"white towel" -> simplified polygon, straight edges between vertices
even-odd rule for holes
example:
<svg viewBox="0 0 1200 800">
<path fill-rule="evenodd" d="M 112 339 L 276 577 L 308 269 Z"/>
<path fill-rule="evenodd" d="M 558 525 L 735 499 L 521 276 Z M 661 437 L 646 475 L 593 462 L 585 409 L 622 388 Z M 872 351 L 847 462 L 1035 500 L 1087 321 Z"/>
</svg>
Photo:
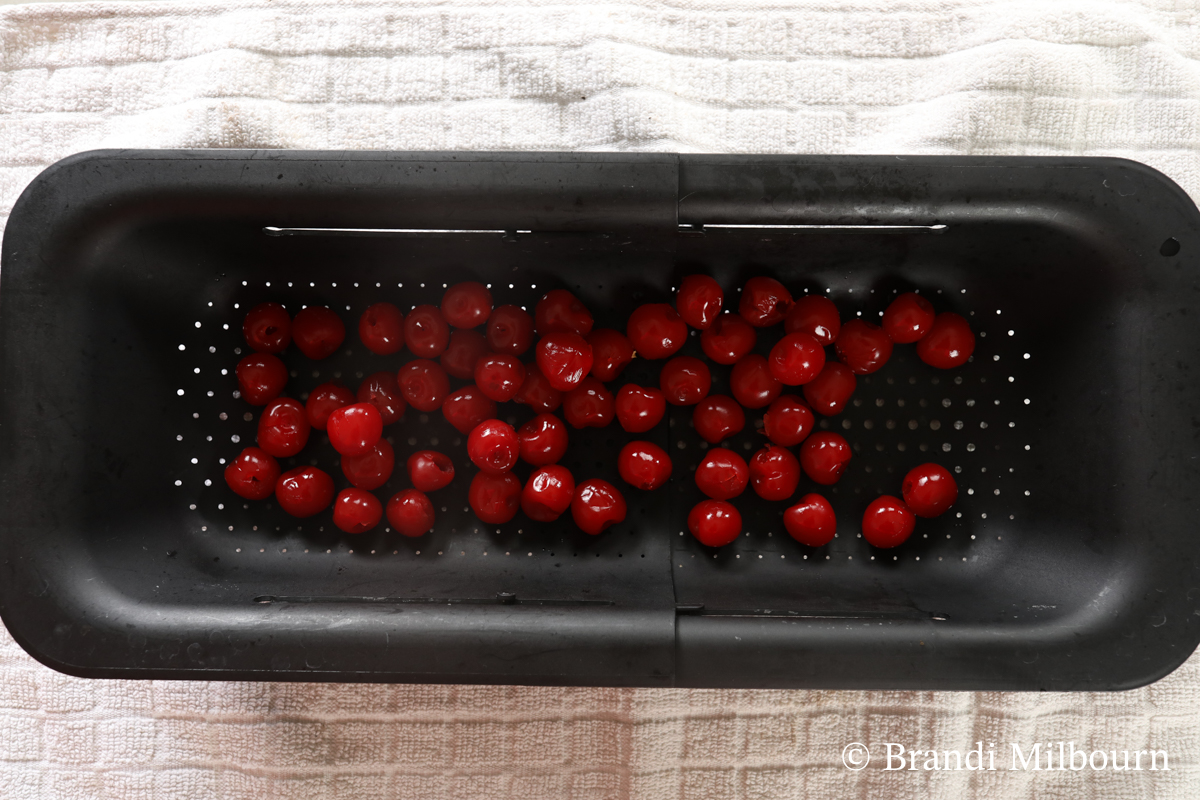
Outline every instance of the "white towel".
<svg viewBox="0 0 1200 800">
<path fill-rule="evenodd" d="M 1200 197 L 1200 11 L 1187 3 L 909 2 L 643 2 L 306 2 L 258 0 L 222 3 L 99 3 L 0 7 L 0 213 L 6 217 L 20 191 L 44 166 L 71 153 L 96 147 L 252 147 L 414 149 L 611 149 L 683 151 L 1122 155 L 1150 163 Z M 711 800 L 762 798 L 1194 798 L 1200 796 L 1200 657 L 1151 687 L 1121 694 L 710 691 L 98 681 L 69 679 L 36 664 L 0 632 L 0 796 L 7 799 L 408 798 L 657 798 Z M 1009 770 L 1009 746 L 1062 741 L 1087 749 L 1166 750 L 1169 771 Z M 978 741 L 999 743 L 996 772 L 886 771 L 885 742 L 964 752 Z M 864 742 L 876 756 L 861 773 L 842 765 L 843 746 Z"/>
</svg>

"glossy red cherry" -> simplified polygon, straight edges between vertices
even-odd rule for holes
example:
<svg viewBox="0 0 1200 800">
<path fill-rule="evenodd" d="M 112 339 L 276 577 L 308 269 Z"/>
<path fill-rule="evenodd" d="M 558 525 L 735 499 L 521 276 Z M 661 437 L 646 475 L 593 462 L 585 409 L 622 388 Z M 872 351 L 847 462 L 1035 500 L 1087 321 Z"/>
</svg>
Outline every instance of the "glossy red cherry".
<svg viewBox="0 0 1200 800">
<path fill-rule="evenodd" d="M 800 464 L 791 451 L 777 445 L 770 444 L 756 452 L 749 462 L 751 484 L 757 494 L 765 500 L 776 501 L 789 499 L 793 495 L 800 480 Z"/>
<path fill-rule="evenodd" d="M 414 538 L 430 532 L 435 523 L 435 510 L 433 504 L 421 490 L 409 488 L 396 493 L 388 502 L 386 512 L 389 525 L 403 536 Z"/>
<path fill-rule="evenodd" d="M 722 395 L 713 395 L 700 402 L 693 411 L 693 425 L 698 434 L 710 444 L 717 444 L 744 429 L 746 419 L 743 409 L 732 398 Z"/>
<path fill-rule="evenodd" d="M 337 410 L 330 414 L 327 425 L 327 432 L 332 446 L 341 455 L 360 455 L 370 452 L 382 437 L 383 425 L 382 418 L 375 406 L 369 403 L 357 403 Z"/>
<path fill-rule="evenodd" d="M 824 497 L 818 494 L 810 493 L 800 498 L 799 502 L 785 510 L 783 517 L 785 529 L 797 542 L 812 547 L 822 547 L 834 538 L 836 531 L 836 517 L 832 507 Z"/>
<path fill-rule="evenodd" d="M 570 332 L 582 337 L 591 332 L 593 325 L 593 318 L 586 306 L 567 290 L 555 289 L 546 293 L 536 305 L 534 310 L 535 330 L 541 336 L 558 331 Z"/>
<path fill-rule="evenodd" d="M 812 381 L 803 386 L 803 396 L 814 412 L 827 416 L 836 415 L 842 411 L 856 388 L 856 378 L 852 370 L 846 365 L 828 360 L 821 373 Z"/>
<path fill-rule="evenodd" d="M 346 387 L 333 383 L 327 383 L 320 385 L 310 393 L 305 405 L 307 417 L 312 428 L 325 431 L 329 415 L 334 411 L 356 402 L 356 395 Z"/>
<path fill-rule="evenodd" d="M 587 377 L 575 388 L 564 395 L 562 409 L 566 421 L 574 428 L 597 427 L 604 427 L 611 423 L 615 413 L 615 404 L 613 396 L 603 383 L 592 377 Z"/>
<path fill-rule="evenodd" d="M 789 334 L 799 332 L 809 333 L 822 346 L 830 345 L 836 340 L 841 326 L 837 308 L 831 300 L 821 295 L 805 295 L 796 300 L 784 323 L 784 331 Z"/>
<path fill-rule="evenodd" d="M 568 432 L 562 421 L 552 414 L 544 412 L 523 425 L 517 432 L 520 446 L 520 459 L 533 466 L 543 466 L 558 462 L 565 454 L 568 447 Z"/>
<path fill-rule="evenodd" d="M 586 533 L 596 536 L 612 525 L 622 522 L 626 518 L 627 508 L 626 503 L 621 493 L 610 483 L 601 479 L 591 479 L 578 485 L 571 503 L 572 516 L 577 526 Z"/>
<path fill-rule="evenodd" d="M 426 493 L 439 490 L 450 484 L 455 476 L 455 470 L 452 460 L 444 454 L 437 451 L 425 450 L 415 452 L 407 458 L 406 467 L 412 486 L 422 492 Z"/>
<path fill-rule="evenodd" d="M 708 367 L 702 360 L 689 356 L 676 356 L 668 361 L 660 370 L 660 383 L 665 399 L 673 405 L 684 406 L 697 404 L 707 396 L 711 388 L 712 378 Z"/>
<path fill-rule="evenodd" d="M 975 345 L 975 337 L 966 319 L 952 312 L 943 312 L 936 317 L 929 331 L 917 344 L 916 351 L 921 360 L 932 367 L 943 369 L 951 369 L 965 364 L 973 352 Z"/>
<path fill-rule="evenodd" d="M 249 347 L 256 352 L 277 354 L 283 351 L 291 341 L 291 317 L 283 306 L 277 303 L 269 302 L 258 304 L 247 313 L 243 325 L 243 333 Z"/>
<path fill-rule="evenodd" d="M 472 480 L 468 494 L 469 504 L 476 515 L 482 522 L 490 524 L 502 524 L 511 521 L 519 511 L 522 486 L 520 481 L 511 471 L 496 475 L 481 471 L 477 473 Z"/>
<path fill-rule="evenodd" d="M 405 342 L 410 351 L 421 358 L 434 358 L 442 354 L 450 340 L 450 327 L 437 307 L 426 304 L 415 306 L 404 321 L 404 334 Z"/>
<path fill-rule="evenodd" d="M 264 410 L 258 422 L 257 441 L 260 448 L 276 458 L 290 457 L 299 453 L 307 443 L 311 428 L 304 407 L 293 399 L 280 397 L 270 402 Z"/>
<path fill-rule="evenodd" d="M 958 494 L 957 483 L 949 471 L 936 463 L 926 463 L 909 471 L 902 483 L 902 493 L 905 504 L 916 516 L 930 518 L 938 516 L 946 511 L 956 502 Z"/>
<path fill-rule="evenodd" d="M 456 329 L 451 334 L 448 345 L 439 358 L 439 362 L 448 375 L 464 380 L 473 380 L 475 367 L 480 359 L 492 353 L 484 336 L 477 331 L 464 329 Z"/>
<path fill-rule="evenodd" d="M 898 296 L 886 309 L 881 320 L 881 326 L 893 343 L 912 343 L 921 339 L 932 327 L 935 317 L 934 308 L 928 300 L 913 292 L 908 292 Z"/>
<path fill-rule="evenodd" d="M 823 485 L 833 485 L 840 479 L 852 454 L 851 447 L 841 435 L 830 432 L 818 432 L 808 437 L 800 448 L 800 463 L 805 474 L 816 483 Z"/>
<path fill-rule="evenodd" d="M 849 367 L 855 374 L 870 374 L 881 368 L 890 357 L 893 349 L 893 342 L 882 329 L 856 318 L 849 321 L 843 326 L 835 343 L 835 350 L 839 359 Z"/>
<path fill-rule="evenodd" d="M 815 421 L 812 411 L 801 399 L 791 395 L 783 395 L 775 400 L 764 415 L 764 432 L 773 443 L 785 447 L 790 447 L 800 444 L 812 431 Z"/>
<path fill-rule="evenodd" d="M 510 401 L 522 386 L 525 378 L 525 366 L 514 356 L 498 354 L 489 354 L 479 359 L 475 365 L 474 380 L 484 395 L 498 402 Z"/>
<path fill-rule="evenodd" d="M 553 387 L 536 363 L 529 363 L 525 365 L 526 372 L 524 380 L 521 387 L 513 398 L 514 402 L 520 403 L 528 406 L 535 411 L 545 413 L 552 412 L 558 409 L 562 401 L 562 392 Z"/>
<path fill-rule="evenodd" d="M 672 305 L 662 303 L 642 305 L 633 311 L 628 320 L 626 333 L 634 348 L 640 357 L 650 359 L 661 359 L 669 357 L 678 351 L 686 341 L 688 334 L 687 325 Z"/>
<path fill-rule="evenodd" d="M 730 383 L 734 398 L 744 407 L 754 409 L 766 407 L 782 393 L 782 385 L 771 373 L 767 360 L 762 355 L 752 354 L 745 357 L 734 366 L 731 372 Z"/>
<path fill-rule="evenodd" d="M 662 420 L 666 409 L 665 395 L 657 389 L 641 387 L 634 384 L 626 384 L 619 391 L 615 401 L 615 413 L 623 429 L 631 433 L 641 433 L 651 430 Z"/>
<path fill-rule="evenodd" d="M 475 386 L 469 386 L 458 390 L 448 396 L 442 406 L 442 412 L 445 418 L 459 433 L 467 434 L 481 422 L 495 417 L 497 409 L 495 402 L 488 398 Z"/>
<path fill-rule="evenodd" d="M 407 405 L 399 386 L 395 373 L 389 372 L 377 372 L 369 376 L 360 384 L 355 401 L 370 403 L 379 411 L 384 426 L 397 422 L 402 418 Z"/>
<path fill-rule="evenodd" d="M 358 328 L 360 341 L 372 352 L 378 355 L 391 355 L 401 350 L 404 345 L 404 316 L 398 307 L 388 302 L 379 302 L 368 307 L 360 318 Z"/>
<path fill-rule="evenodd" d="M 264 405 L 279 396 L 285 388 L 288 378 L 287 369 L 280 359 L 270 353 L 255 353 L 246 356 L 239 361 L 235 370 L 241 398 L 251 405 L 258 406 Z"/>
<path fill-rule="evenodd" d="M 280 468 L 275 458 L 258 447 L 247 447 L 234 459 L 228 464 L 224 471 L 224 477 L 229 487 L 239 496 L 251 500 L 260 500 L 268 498 L 274 493 L 276 482 L 280 475 Z"/>
<path fill-rule="evenodd" d="M 309 359 L 320 360 L 332 355 L 342 344 L 345 338 L 345 326 L 339 316 L 327 307 L 321 306 L 308 306 L 298 313 L 292 323 L 292 338 L 297 347 Z"/>
<path fill-rule="evenodd" d="M 348 488 L 339 493 L 334 503 L 333 522 L 342 531 L 349 534 L 365 533 L 378 525 L 383 515 L 383 509 L 379 500 L 371 493 L 359 488 Z"/>
<path fill-rule="evenodd" d="M 488 320 L 486 331 L 486 339 L 492 351 L 509 355 L 520 356 L 534 343 L 534 322 L 532 317 L 520 307 L 513 305 L 503 305 L 494 309 Z"/>
<path fill-rule="evenodd" d="M 863 538 L 871 545 L 881 548 L 890 548 L 900 545 L 910 537 L 915 527 L 915 517 L 910 509 L 901 501 L 893 496 L 883 495 L 871 503 L 864 514 L 862 524 Z"/>
<path fill-rule="evenodd" d="M 689 275 L 683 279 L 677 293 L 676 306 L 680 317 L 691 327 L 702 330 L 708 329 L 720 313 L 723 303 L 723 292 L 716 280 L 706 275 Z"/>
<path fill-rule="evenodd" d="M 387 440 L 381 438 L 371 450 L 364 454 L 356 456 L 341 455 L 341 465 L 343 474 L 354 487 L 365 490 L 374 490 L 387 482 L 393 473 L 395 462 L 394 450 Z"/>
<path fill-rule="evenodd" d="M 575 388 L 590 371 L 593 363 L 593 355 L 591 347 L 582 336 L 569 332 L 557 331 L 546 335 L 539 341 L 536 351 L 537 366 L 553 388 L 564 392 Z"/>
<path fill-rule="evenodd" d="M 713 499 L 728 500 L 741 494 L 747 486 L 750 476 L 749 469 L 744 459 L 734 451 L 724 448 L 713 448 L 708 451 L 695 473 L 696 484 L 704 494 Z"/>
<path fill-rule="evenodd" d="M 687 520 L 689 530 L 698 541 L 709 547 L 719 547 L 727 545 L 736 540 L 741 533 L 742 525 L 741 515 L 731 503 L 723 500 L 709 499 L 697 503 L 689 513 Z"/>
<path fill-rule="evenodd" d="M 397 379 L 403 397 L 411 406 L 420 411 L 429 412 L 439 409 L 450 391 L 449 379 L 445 371 L 438 363 L 425 359 L 416 359 L 405 364 L 398 372 Z"/>
<path fill-rule="evenodd" d="M 470 459 L 479 469 L 490 474 L 497 475 L 507 472 L 516 464 L 520 451 L 520 443 L 516 431 L 504 421 L 493 419 L 480 423 L 469 435 L 467 443 L 467 452 Z"/>
<path fill-rule="evenodd" d="M 521 495 L 521 509 L 530 519 L 540 522 L 552 522 L 559 518 L 570 506 L 575 493 L 575 483 L 573 477 L 567 468 L 555 464 L 542 467 L 533 472 L 523 488 Z"/>
<path fill-rule="evenodd" d="M 739 314 L 754 327 L 767 327 L 783 321 L 791 310 L 794 304 L 791 294 L 779 281 L 768 277 L 754 277 L 749 279 L 743 288 L 739 303 Z"/>
<path fill-rule="evenodd" d="M 327 473 L 315 467 L 308 466 L 295 468 L 281 474 L 275 484 L 275 496 L 281 508 L 290 515 L 301 518 L 309 517 L 319 513 L 329 506 L 333 499 L 335 490 L 333 481 Z"/>
<path fill-rule="evenodd" d="M 593 330 L 585 339 L 591 345 L 593 354 L 593 364 L 591 370 L 591 375 L 601 381 L 607 382 L 615 379 L 632 360 L 634 356 L 634 347 L 625 335 L 615 330 L 603 328 Z"/>
<path fill-rule="evenodd" d="M 619 453 L 617 463 L 619 475 L 627 483 L 641 490 L 654 490 L 665 484 L 671 476 L 672 462 L 668 454 L 658 445 L 644 441 L 634 441 L 626 444 Z"/>
<path fill-rule="evenodd" d="M 483 284 L 473 281 L 469 281 L 456 284 L 448 288 L 444 294 L 441 305 L 441 311 L 444 318 L 452 327 L 463 329 L 471 329 L 483 324 L 487 321 L 492 311 L 492 297 L 490 291 Z"/>
<path fill-rule="evenodd" d="M 700 340 L 702 349 L 707 357 L 717 363 L 727 365 L 737 363 L 753 349 L 756 343 L 757 335 L 756 330 L 739 315 L 730 313 L 720 315 L 701 335 Z"/>
<path fill-rule="evenodd" d="M 785 385 L 794 386 L 805 384 L 816 378 L 824 367 L 826 359 L 824 350 L 814 337 L 804 332 L 795 332 L 787 335 L 772 347 L 768 360 L 768 365 L 772 376 Z"/>
</svg>

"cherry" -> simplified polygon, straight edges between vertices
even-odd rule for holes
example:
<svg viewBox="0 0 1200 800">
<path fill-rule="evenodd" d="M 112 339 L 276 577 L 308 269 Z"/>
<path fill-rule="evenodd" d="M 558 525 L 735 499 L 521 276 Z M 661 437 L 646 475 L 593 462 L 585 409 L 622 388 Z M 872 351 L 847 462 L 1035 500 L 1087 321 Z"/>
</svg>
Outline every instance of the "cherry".
<svg viewBox="0 0 1200 800">
<path fill-rule="evenodd" d="M 307 443 L 311 428 L 304 407 L 293 399 L 280 397 L 270 402 L 264 410 L 258 422 L 257 441 L 260 448 L 276 458 L 281 458 L 293 456 L 300 452 Z"/>
<path fill-rule="evenodd" d="M 710 444 L 717 444 L 727 438 L 743 430 L 745 425 L 745 414 L 741 406 L 728 396 L 720 395 L 712 395 L 697 404 L 693 412 L 693 425 L 698 434 Z"/>
<path fill-rule="evenodd" d="M 784 322 L 785 332 L 789 334 L 799 332 L 809 333 L 822 346 L 831 345 L 836 339 L 841 327 L 839 315 L 836 307 L 830 299 L 821 295 L 805 295 L 797 300 Z"/>
<path fill-rule="evenodd" d="M 754 454 L 749 463 L 751 483 L 756 493 L 765 500 L 776 501 L 788 499 L 793 495 L 799 482 L 801 472 L 799 463 L 795 456 L 787 449 L 773 444 L 769 444 Z"/>
<path fill-rule="evenodd" d="M 415 307 L 406 317 L 404 325 L 404 334 L 405 342 L 411 352 L 422 358 L 433 358 L 439 356 L 447 347 L 450 337 L 450 329 L 440 310 L 435 306 L 424 304 Z"/>
<path fill-rule="evenodd" d="M 394 451 L 390 443 L 382 437 L 371 450 L 364 454 L 356 456 L 341 455 L 341 466 L 344 475 L 354 487 L 366 490 L 373 490 L 385 484 L 390 478 L 394 469 L 395 461 Z"/>
<path fill-rule="evenodd" d="M 592 376 L 604 382 L 613 381 L 634 358 L 634 347 L 625 335 L 615 330 L 603 328 L 593 330 L 585 339 L 591 345 L 593 354 Z"/>
<path fill-rule="evenodd" d="M 855 374 L 870 374 L 881 368 L 891 356 L 893 348 L 893 342 L 882 329 L 856 318 L 849 321 L 843 326 L 835 342 L 835 350 L 839 359 L 849 367 Z"/>
<path fill-rule="evenodd" d="M 621 522 L 625 519 L 627 511 L 626 503 L 621 493 L 610 483 L 601 479 L 591 479 L 578 485 L 571 503 L 572 516 L 577 526 L 587 534 L 598 535 L 610 526 Z"/>
<path fill-rule="evenodd" d="M 332 478 L 325 472 L 315 467 L 308 466 L 295 468 L 281 474 L 275 484 L 275 495 L 280 506 L 286 513 L 299 518 L 310 517 L 324 510 L 333 500 L 335 488 Z"/>
<path fill-rule="evenodd" d="M 814 412 L 827 416 L 836 415 L 842 411 L 856 388 L 856 377 L 850 368 L 838 362 L 828 361 L 822 371 L 814 380 L 803 386 L 803 396 Z"/>
<path fill-rule="evenodd" d="M 389 501 L 386 508 L 386 514 L 389 525 L 402 535 L 411 538 L 419 537 L 431 531 L 435 523 L 435 512 L 433 504 L 421 490 L 409 488 L 396 493 Z"/>
<path fill-rule="evenodd" d="M 517 461 L 520 451 L 520 444 L 516 431 L 505 422 L 492 418 L 477 425 L 468 436 L 467 451 L 470 460 L 482 471 L 490 474 L 497 475 L 510 471 Z"/>
<path fill-rule="evenodd" d="M 794 302 L 790 293 L 779 281 L 768 277 L 754 277 L 749 279 L 742 290 L 739 305 L 739 314 L 754 327 L 767 327 L 783 321 L 792 309 Z"/>
<path fill-rule="evenodd" d="M 402 394 L 409 404 L 420 411 L 426 412 L 438 410 L 450 391 L 449 379 L 445 371 L 438 363 L 425 359 L 416 359 L 405 364 L 398 372 L 397 379 Z"/>
<path fill-rule="evenodd" d="M 368 307 L 360 318 L 358 328 L 360 339 L 368 350 L 378 355 L 391 355 L 401 350 L 404 345 L 404 317 L 399 308 L 388 302 L 379 302 Z"/>
<path fill-rule="evenodd" d="M 469 504 L 476 515 L 482 522 L 490 524 L 500 524 L 510 522 L 519 511 L 522 488 L 520 480 L 511 472 L 506 472 L 496 475 L 481 471 L 474 476 L 470 485 L 468 495 Z"/>
<path fill-rule="evenodd" d="M 801 399 L 791 395 L 783 395 L 775 400 L 764 415 L 764 432 L 773 443 L 785 447 L 799 445 L 811 432 L 815 421 L 812 411 Z"/>
<path fill-rule="evenodd" d="M 712 378 L 708 367 L 702 360 L 689 356 L 676 356 L 665 364 L 660 373 L 660 384 L 666 400 L 673 405 L 682 406 L 697 404 L 707 396 L 711 388 Z"/>
<path fill-rule="evenodd" d="M 345 387 L 334 383 L 326 383 L 320 385 L 310 393 L 305 405 L 307 417 L 312 428 L 325 431 L 329 416 L 333 411 L 356 402 L 355 394 Z"/>
<path fill-rule="evenodd" d="M 736 540 L 741 533 L 742 523 L 741 515 L 733 505 L 723 500 L 709 499 L 697 503 L 689 513 L 687 520 L 690 532 L 703 544 L 710 547 L 719 547 L 727 545 Z"/>
<path fill-rule="evenodd" d="M 818 494 L 812 493 L 803 496 L 798 503 L 785 510 L 783 517 L 785 529 L 797 542 L 812 547 L 820 547 L 831 542 L 836 532 L 836 517 L 832 507 L 824 497 Z"/>
<path fill-rule="evenodd" d="M 411 482 L 415 488 L 424 493 L 435 491 L 445 487 L 451 483 L 455 474 L 455 470 L 452 460 L 444 454 L 437 451 L 426 450 L 415 452 L 408 457 L 406 467 Z"/>
<path fill-rule="evenodd" d="M 881 548 L 890 548 L 900 545 L 909 538 L 915 527 L 915 517 L 910 509 L 901 501 L 893 496 L 883 495 L 872 502 L 865 511 L 862 523 L 863 538 L 871 545 Z"/>
<path fill-rule="evenodd" d="M 479 359 L 475 365 L 474 380 L 484 395 L 498 402 L 510 401 L 522 386 L 525 378 L 525 366 L 514 356 L 495 354 L 489 354 Z"/>
<path fill-rule="evenodd" d="M 662 420 L 666 409 L 665 395 L 657 389 L 641 387 L 635 384 L 626 384 L 619 391 L 615 401 L 615 413 L 623 429 L 631 433 L 641 433 L 651 430 Z"/>
<path fill-rule="evenodd" d="M 309 359 L 320 360 L 332 355 L 341 345 L 345 338 L 345 326 L 339 316 L 327 307 L 321 306 L 308 306 L 298 313 L 292 323 L 292 338 L 297 347 Z"/>
<path fill-rule="evenodd" d="M 359 387 L 356 397 L 357 402 L 371 403 L 379 412 L 384 426 L 392 424 L 401 419 L 406 409 L 406 403 L 399 386 L 395 372 L 377 372 L 367 377 Z"/>
<path fill-rule="evenodd" d="M 337 410 L 330 414 L 327 424 L 327 432 L 331 444 L 339 454 L 355 456 L 370 452 L 381 438 L 383 429 L 382 418 L 375 406 L 369 403 L 357 403 Z"/>
<path fill-rule="evenodd" d="M 816 483 L 823 485 L 833 485 L 840 479 L 852 454 L 850 446 L 841 435 L 830 432 L 819 432 L 808 437 L 801 446 L 800 455 L 800 462 L 805 474 Z"/>
<path fill-rule="evenodd" d="M 477 331 L 464 329 L 456 329 L 451 334 L 448 345 L 439 358 L 439 363 L 448 374 L 458 379 L 469 380 L 474 379 L 474 370 L 479 360 L 491 353 L 484 336 Z"/>
<path fill-rule="evenodd" d="M 277 354 L 283 351 L 291 341 L 291 328 L 292 322 L 290 316 L 284 307 L 278 303 L 266 302 L 255 306 L 246 314 L 243 325 L 243 333 L 247 343 L 251 349 L 257 352 Z"/>
<path fill-rule="evenodd" d="M 702 330 L 708 329 L 720 313 L 723 303 L 723 291 L 715 279 L 706 275 L 689 275 L 682 280 L 676 298 L 676 307 L 681 318 L 691 327 Z"/>
<path fill-rule="evenodd" d="M 902 483 L 902 494 L 905 503 L 916 516 L 930 518 L 938 516 L 950 508 L 957 500 L 958 488 L 955 480 L 949 471 L 936 463 L 927 463 L 914 468 L 908 472 Z"/>
<path fill-rule="evenodd" d="M 459 433 L 467 434 L 482 421 L 496 416 L 496 403 L 483 395 L 477 386 L 469 386 L 458 390 L 447 397 L 442 406 L 442 412 L 445 418 Z"/>
<path fill-rule="evenodd" d="M 916 293 L 908 292 L 898 296 L 884 312 L 881 323 L 883 329 L 892 342 L 901 344 L 917 342 L 928 332 L 934 323 L 935 312 L 931 303 Z"/>
<path fill-rule="evenodd" d="M 566 426 L 554 414 L 542 413 L 523 425 L 518 431 L 520 459 L 533 466 L 543 466 L 555 463 L 565 455 L 568 445 L 568 436 Z"/>
<path fill-rule="evenodd" d="M 644 490 L 654 490 L 664 485 L 671 476 L 672 462 L 668 454 L 659 446 L 647 441 L 635 441 L 625 444 L 618 456 L 618 472 L 623 480 L 636 488 Z"/>
<path fill-rule="evenodd" d="M 975 337 L 966 319 L 952 312 L 943 312 L 936 317 L 929 331 L 917 344 L 916 351 L 920 359 L 928 365 L 942 369 L 951 369 L 965 364 L 973 352 L 975 345 Z"/>
<path fill-rule="evenodd" d="M 715 448 L 709 450 L 695 473 L 696 484 L 704 494 L 713 499 L 728 500 L 741 494 L 745 489 L 750 477 L 749 469 L 744 459 L 734 451 L 724 448 Z"/>
<path fill-rule="evenodd" d="M 558 409 L 562 401 L 562 393 L 551 385 L 536 363 L 530 363 L 525 365 L 526 370 L 525 377 L 521 387 L 513 398 L 514 402 L 525 404 L 535 411 L 542 412 L 552 412 Z"/>
<path fill-rule="evenodd" d="M 503 305 L 494 309 L 488 320 L 486 331 L 486 339 L 492 351 L 520 357 L 533 344 L 534 332 L 533 318 L 520 307 L 513 305 Z"/>
<path fill-rule="evenodd" d="M 708 358 L 719 364 L 728 365 L 736 363 L 752 350 L 756 344 L 757 334 L 754 328 L 739 315 L 731 313 L 724 313 L 717 317 L 710 327 L 704 330 L 700 338 L 702 349 Z"/>
<path fill-rule="evenodd" d="M 541 467 L 533 472 L 522 490 L 521 497 L 521 508 L 530 519 L 540 522 L 554 522 L 570 507 L 575 491 L 575 483 L 573 477 L 567 468 L 555 464 Z"/>
<path fill-rule="evenodd" d="M 448 288 L 444 294 L 441 305 L 441 311 L 444 318 L 450 325 L 462 329 L 471 329 L 483 324 L 487 321 L 492 311 L 492 297 L 490 291 L 483 284 L 473 281 L 469 281 L 456 284 Z"/>
<path fill-rule="evenodd" d="M 560 391 L 568 391 L 578 385 L 591 369 L 593 362 L 592 348 L 582 336 L 568 331 L 555 331 L 544 336 L 537 345 L 536 354 L 537 365 L 552 387 Z"/>
<path fill-rule="evenodd" d="M 752 354 L 745 357 L 734 366 L 731 372 L 730 383 L 734 398 L 744 407 L 754 409 L 767 406 L 782 393 L 782 385 L 771 373 L 767 360 L 762 355 Z"/>
<path fill-rule="evenodd" d="M 805 332 L 795 332 L 787 335 L 773 346 L 769 356 L 768 365 L 772 376 L 785 385 L 793 386 L 805 384 L 816 378 L 823 368 L 826 360 L 825 351 L 815 338 Z"/>
<path fill-rule="evenodd" d="M 687 339 L 688 331 L 687 325 L 672 305 L 661 303 L 640 305 L 628 318 L 626 334 L 639 356 L 649 359 L 661 359 L 671 356 L 681 348 Z"/>
<path fill-rule="evenodd" d="M 229 487 L 240 497 L 251 500 L 264 500 L 274 493 L 276 482 L 280 475 L 280 468 L 275 458 L 258 447 L 247 447 L 234 459 L 228 464 L 224 471 L 224 477 Z"/>
<path fill-rule="evenodd" d="M 555 289 L 546 293 L 536 305 L 534 310 L 535 330 L 541 337 L 556 331 L 570 332 L 582 337 L 591 332 L 594 323 L 592 316 L 584 304 L 569 291 L 561 289 Z"/>
<path fill-rule="evenodd" d="M 235 371 L 241 396 L 249 405 L 259 406 L 264 405 L 281 394 L 287 384 L 288 372 L 282 361 L 274 355 L 267 353 L 255 353 L 246 356 L 239 361 Z"/>
<path fill-rule="evenodd" d="M 573 428 L 596 427 L 604 427 L 611 423 L 615 412 L 615 405 L 613 396 L 603 383 L 592 377 L 587 377 L 575 388 L 565 394 L 562 407 L 566 420 Z"/>
<path fill-rule="evenodd" d="M 345 533 L 352 534 L 364 533 L 378 525 L 383 515 L 382 505 L 374 495 L 360 488 L 348 488 L 339 493 L 334 503 L 333 516 L 333 523 Z"/>
</svg>

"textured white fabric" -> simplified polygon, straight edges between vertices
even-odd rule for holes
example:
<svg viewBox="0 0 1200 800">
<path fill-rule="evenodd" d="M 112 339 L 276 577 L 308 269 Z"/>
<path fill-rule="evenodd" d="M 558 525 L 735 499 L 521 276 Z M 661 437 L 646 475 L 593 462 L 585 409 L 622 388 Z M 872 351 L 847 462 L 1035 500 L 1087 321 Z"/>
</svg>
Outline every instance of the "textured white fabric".
<svg viewBox="0 0 1200 800">
<path fill-rule="evenodd" d="M 0 8 L 0 223 L 25 185 L 47 164 L 76 151 L 99 147 L 626 149 L 695 151 L 1122 155 L 1148 162 L 1200 197 L 1200 11 L 1188 3 L 909 2 L 627 3 L 297 2 L 151 3 L 17 6 Z M 1118 694 L 706 691 L 83 681 L 38 666 L 0 631 L 0 797 L 7 798 L 496 798 L 956 798 L 1192 798 L 1200 796 L 1200 657 L 1147 689 Z M 1027 744 L 1065 740 L 1090 749 L 1166 749 L 1170 771 L 885 772 L 880 761 L 857 773 L 841 766 L 842 747 L 854 741 L 966 750 L 977 740 Z"/>
</svg>

